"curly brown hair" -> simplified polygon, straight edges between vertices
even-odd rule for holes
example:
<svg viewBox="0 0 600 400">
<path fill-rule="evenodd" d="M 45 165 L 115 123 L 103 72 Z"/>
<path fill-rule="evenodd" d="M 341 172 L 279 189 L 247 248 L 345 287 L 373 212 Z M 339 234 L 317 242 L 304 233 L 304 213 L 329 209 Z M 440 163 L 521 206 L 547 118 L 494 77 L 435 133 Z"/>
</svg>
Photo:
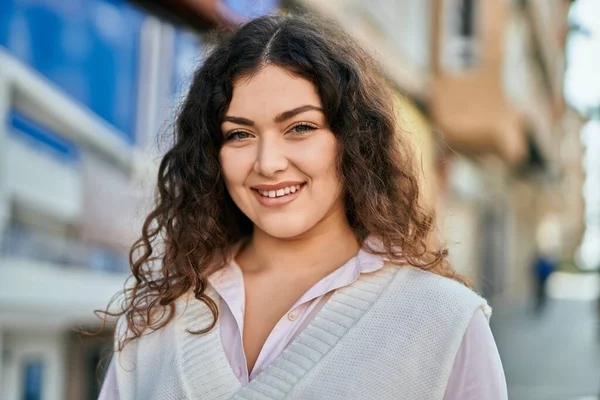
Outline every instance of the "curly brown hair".
<svg viewBox="0 0 600 400">
<path fill-rule="evenodd" d="M 141 237 L 133 246 L 130 253 L 133 284 L 122 292 L 121 311 L 109 312 L 112 302 L 103 313 L 105 318 L 122 316 L 127 325 L 128 337 L 119 341 L 119 349 L 148 330 L 154 331 L 166 325 L 174 316 L 176 300 L 189 291 L 208 306 L 214 315 L 213 323 L 197 334 L 207 332 L 215 326 L 219 308 L 206 293 L 208 275 L 226 264 L 229 247 L 252 234 L 253 224 L 236 206 L 226 190 L 219 161 L 219 152 L 223 142 L 220 125 L 232 98 L 234 80 L 255 73 L 268 64 L 281 67 L 313 83 L 321 99 L 328 125 L 339 142 L 338 171 L 342 181 L 346 216 L 358 240 L 368 251 L 384 256 L 392 262 L 405 263 L 469 284 L 465 279 L 455 274 L 445 260 L 446 250 L 432 245 L 429 237 L 434 228 L 434 215 L 420 201 L 418 176 L 413 160 L 413 150 L 404 132 L 399 131 L 390 87 L 377 64 L 346 34 L 332 22 L 307 16 L 269 15 L 250 21 L 236 31 L 221 37 L 194 76 L 192 85 L 176 119 L 174 145 L 164 156 L 159 167 L 155 207 L 144 222 Z M 366 237 L 375 237 L 380 246 L 370 249 Z"/>
</svg>

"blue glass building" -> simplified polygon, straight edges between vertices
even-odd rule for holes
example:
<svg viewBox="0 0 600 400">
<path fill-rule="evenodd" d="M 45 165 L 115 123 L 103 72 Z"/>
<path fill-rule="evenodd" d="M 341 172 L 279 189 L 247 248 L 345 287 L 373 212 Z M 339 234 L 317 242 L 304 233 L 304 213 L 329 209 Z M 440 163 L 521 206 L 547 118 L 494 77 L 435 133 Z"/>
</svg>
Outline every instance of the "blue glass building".
<svg viewBox="0 0 600 400">
<path fill-rule="evenodd" d="M 127 250 L 140 231 L 140 220 L 152 194 L 152 184 L 160 151 L 155 144 L 158 136 L 168 131 L 176 105 L 185 93 L 192 73 L 202 63 L 203 34 L 210 26 L 179 25 L 164 5 L 186 1 L 64 0 L 5 0 L 0 3 L 0 399 L 96 399 L 99 388 L 95 367 L 110 345 L 109 332 L 105 341 L 84 340 L 72 330 L 78 326 L 98 324 L 92 310 L 104 307 L 111 296 L 121 289 L 128 272 Z M 275 0 L 230 0 L 225 2 L 234 13 L 243 17 L 257 16 L 276 9 Z"/>
</svg>

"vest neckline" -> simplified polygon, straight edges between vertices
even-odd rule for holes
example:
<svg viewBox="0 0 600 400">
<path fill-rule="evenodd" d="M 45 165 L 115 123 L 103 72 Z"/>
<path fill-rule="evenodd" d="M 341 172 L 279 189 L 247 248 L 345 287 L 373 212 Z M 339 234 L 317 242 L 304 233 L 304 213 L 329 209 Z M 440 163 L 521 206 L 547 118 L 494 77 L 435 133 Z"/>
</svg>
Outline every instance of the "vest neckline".
<svg viewBox="0 0 600 400">
<path fill-rule="evenodd" d="M 263 399 L 283 399 L 295 385 L 304 376 L 333 348 L 373 305 L 388 285 L 399 268 L 395 266 L 386 266 L 374 272 L 363 274 L 352 284 L 335 291 L 317 314 L 276 359 L 245 386 L 241 386 L 226 357 L 222 342 L 219 323 L 209 332 L 203 335 L 195 335 L 188 332 L 208 327 L 212 320 L 212 314 L 206 305 L 191 295 L 187 299 L 183 313 L 176 321 L 175 343 L 178 354 L 180 373 L 185 391 L 190 398 L 211 398 L 254 399 L 259 397 Z M 220 305 L 220 300 L 216 292 L 209 286 L 206 293 Z"/>
</svg>

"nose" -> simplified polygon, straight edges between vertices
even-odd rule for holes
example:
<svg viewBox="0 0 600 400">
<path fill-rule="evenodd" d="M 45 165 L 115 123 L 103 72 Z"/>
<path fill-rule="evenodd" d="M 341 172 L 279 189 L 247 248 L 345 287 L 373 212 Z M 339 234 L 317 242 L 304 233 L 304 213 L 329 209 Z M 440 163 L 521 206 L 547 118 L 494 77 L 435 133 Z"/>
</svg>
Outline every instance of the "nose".
<svg viewBox="0 0 600 400">
<path fill-rule="evenodd" d="M 260 140 L 258 148 L 258 153 L 254 167 L 254 171 L 265 176 L 270 177 L 274 176 L 277 172 L 284 171 L 288 166 L 288 161 L 283 144 L 280 141 L 278 137 L 271 137 L 268 135 L 263 135 Z"/>
</svg>

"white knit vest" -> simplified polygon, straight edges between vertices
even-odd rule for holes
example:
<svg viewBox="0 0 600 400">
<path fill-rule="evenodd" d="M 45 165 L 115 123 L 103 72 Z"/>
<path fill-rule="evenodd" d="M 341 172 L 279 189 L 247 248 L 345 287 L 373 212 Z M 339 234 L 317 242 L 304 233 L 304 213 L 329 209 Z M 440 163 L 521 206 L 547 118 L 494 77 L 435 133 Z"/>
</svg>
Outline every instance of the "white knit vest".
<svg viewBox="0 0 600 400">
<path fill-rule="evenodd" d="M 377 272 L 363 275 L 350 286 L 337 290 L 315 317 L 278 358 L 246 386 L 242 387 L 230 367 L 222 346 L 219 324 L 207 334 L 199 335 L 187 333 L 208 326 L 213 316 L 203 303 L 190 296 L 179 301 L 177 317 L 165 327 L 128 344 L 116 357 L 117 382 L 121 400 L 246 399 L 250 400 L 291 399 L 315 400 L 320 399 L 370 399 L 442 400 L 456 354 L 473 315 L 480 307 L 489 318 L 490 310 L 485 300 L 458 282 L 415 268 L 387 266 Z M 210 293 L 219 302 L 214 291 Z"/>
</svg>

